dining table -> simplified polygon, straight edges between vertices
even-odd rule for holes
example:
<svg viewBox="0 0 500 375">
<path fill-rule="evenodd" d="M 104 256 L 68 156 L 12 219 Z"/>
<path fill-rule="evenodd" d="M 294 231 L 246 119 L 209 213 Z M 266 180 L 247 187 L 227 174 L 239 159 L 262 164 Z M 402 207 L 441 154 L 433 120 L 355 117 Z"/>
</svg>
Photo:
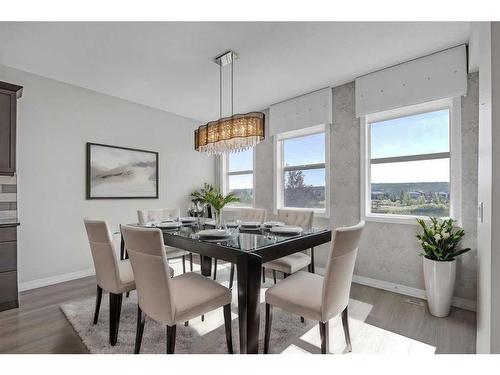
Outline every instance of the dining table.
<svg viewBox="0 0 500 375">
<path fill-rule="evenodd" d="M 227 228 L 228 236 L 222 239 L 212 239 L 201 237 L 198 233 L 206 228 L 210 228 L 213 222 L 200 217 L 196 222 L 183 224 L 176 228 L 161 228 L 165 245 L 185 250 L 200 255 L 201 274 L 207 277 L 211 276 L 212 264 L 212 258 L 236 264 L 238 305 L 238 317 L 241 354 L 258 354 L 258 349 L 260 317 L 260 296 L 262 272 L 262 268 L 265 263 L 285 256 L 309 249 L 331 241 L 332 230 L 318 228 L 306 229 L 299 233 L 289 234 L 276 234 L 268 228 L 260 227 L 253 229 Z M 122 235 L 120 258 L 123 259 L 127 258 L 126 251 Z"/>
</svg>

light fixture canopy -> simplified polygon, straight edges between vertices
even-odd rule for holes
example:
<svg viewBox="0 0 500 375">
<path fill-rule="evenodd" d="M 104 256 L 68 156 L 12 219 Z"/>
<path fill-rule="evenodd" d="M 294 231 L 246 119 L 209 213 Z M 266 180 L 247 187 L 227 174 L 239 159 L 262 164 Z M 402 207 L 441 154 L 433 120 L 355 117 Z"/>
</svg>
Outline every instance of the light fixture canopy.
<svg viewBox="0 0 500 375">
<path fill-rule="evenodd" d="M 220 117 L 217 121 L 212 121 L 200 126 L 194 133 L 194 148 L 198 151 L 213 155 L 242 151 L 252 147 L 265 139 L 265 115 L 261 112 L 252 112 L 244 114 L 233 114 L 233 76 L 234 60 L 238 59 L 238 54 L 233 51 L 228 51 L 223 54 L 218 56 L 214 60 L 220 67 Z M 222 67 L 231 64 L 231 116 L 222 118 Z"/>
</svg>

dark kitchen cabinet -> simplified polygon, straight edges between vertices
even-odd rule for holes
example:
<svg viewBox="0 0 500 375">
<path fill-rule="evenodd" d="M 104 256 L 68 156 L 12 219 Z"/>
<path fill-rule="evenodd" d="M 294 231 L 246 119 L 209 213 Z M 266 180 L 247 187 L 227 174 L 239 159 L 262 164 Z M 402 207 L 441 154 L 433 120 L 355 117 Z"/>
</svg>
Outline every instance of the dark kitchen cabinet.
<svg viewBox="0 0 500 375">
<path fill-rule="evenodd" d="M 17 222 L 10 225 L 0 223 L 0 311 L 2 311 L 19 307 L 18 296 L 17 271 Z"/>
<path fill-rule="evenodd" d="M 16 168 L 16 125 L 17 103 L 17 99 L 21 97 L 22 93 L 22 87 L 20 86 L 0 81 L 0 175 L 14 175 Z"/>
</svg>

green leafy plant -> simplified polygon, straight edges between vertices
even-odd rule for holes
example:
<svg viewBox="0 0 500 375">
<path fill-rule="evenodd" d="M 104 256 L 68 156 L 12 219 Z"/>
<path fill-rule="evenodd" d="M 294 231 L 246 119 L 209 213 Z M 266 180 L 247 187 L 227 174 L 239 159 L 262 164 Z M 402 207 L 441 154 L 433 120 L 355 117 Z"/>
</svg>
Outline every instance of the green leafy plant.
<svg viewBox="0 0 500 375">
<path fill-rule="evenodd" d="M 212 206 L 216 212 L 220 212 L 220 210 L 228 204 L 234 202 L 239 202 L 239 198 L 234 194 L 230 193 L 225 196 L 221 193 L 219 189 L 215 187 L 210 190 L 206 191 L 204 198 L 204 202 Z"/>
<path fill-rule="evenodd" d="M 416 219 L 424 231 L 416 236 L 421 244 L 423 251 L 420 255 L 432 260 L 441 261 L 452 261 L 456 257 L 471 250 L 470 248 L 456 250 L 462 238 L 466 234 L 462 228 L 454 228 L 454 219 L 448 219 L 440 220 L 434 217 L 430 217 L 430 223 L 428 223 L 422 219 Z"/>
<path fill-rule="evenodd" d="M 198 191 L 191 193 L 191 200 L 195 203 L 201 203 L 206 205 L 210 205 L 215 211 L 216 215 L 217 226 L 220 226 L 221 214 L 221 210 L 228 204 L 234 202 L 239 202 L 240 200 L 234 193 L 230 193 L 224 196 L 221 192 L 219 188 L 215 187 L 208 183 L 204 183 L 204 187 Z"/>
<path fill-rule="evenodd" d="M 195 191 L 191 193 L 191 201 L 196 204 L 206 204 L 206 197 L 209 193 L 213 192 L 214 188 L 211 184 L 205 183 L 204 182 L 204 187 L 199 190 L 200 191 Z"/>
</svg>

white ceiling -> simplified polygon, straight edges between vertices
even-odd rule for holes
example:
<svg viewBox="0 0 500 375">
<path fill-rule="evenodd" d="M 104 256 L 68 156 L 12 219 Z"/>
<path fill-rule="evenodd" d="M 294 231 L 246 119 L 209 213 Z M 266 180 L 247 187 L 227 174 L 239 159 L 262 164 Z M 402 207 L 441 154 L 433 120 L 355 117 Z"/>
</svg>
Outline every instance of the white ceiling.
<svg viewBox="0 0 500 375">
<path fill-rule="evenodd" d="M 40 75 L 192 118 L 204 121 L 218 117 L 218 66 L 213 63 L 213 57 L 229 49 L 237 51 L 240 57 L 235 66 L 235 113 L 263 109 L 274 103 L 324 87 L 346 83 L 363 74 L 468 41 L 470 24 L 466 22 L 360 23 L 330 22 L 306 23 L 280 22 L 231 22 L 89 23 L 39 23 L 1 22 L 0 27 L 0 63 Z"/>
</svg>

